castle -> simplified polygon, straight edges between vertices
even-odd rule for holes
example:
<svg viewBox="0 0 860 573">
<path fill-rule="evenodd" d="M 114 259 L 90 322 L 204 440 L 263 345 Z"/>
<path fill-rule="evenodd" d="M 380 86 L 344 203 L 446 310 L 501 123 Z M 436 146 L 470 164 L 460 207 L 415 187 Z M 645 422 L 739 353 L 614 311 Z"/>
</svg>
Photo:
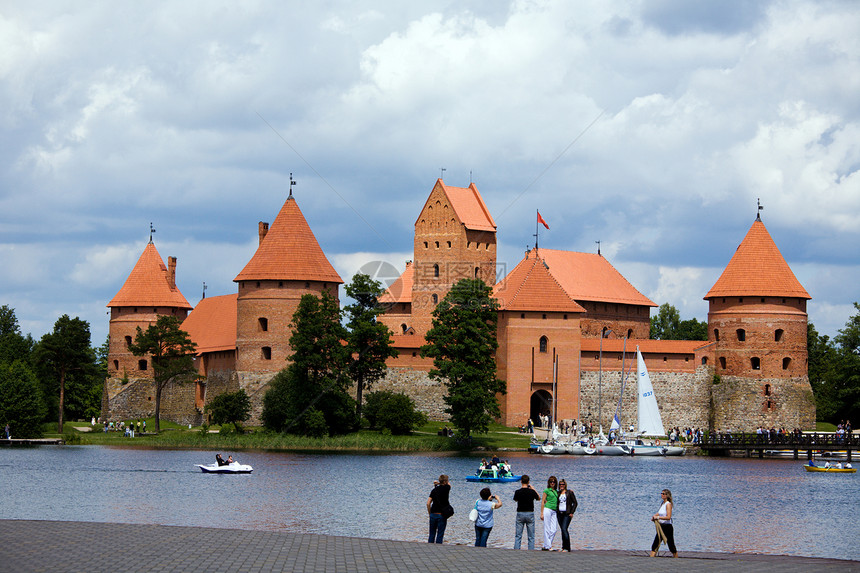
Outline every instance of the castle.
<svg viewBox="0 0 860 573">
<path fill-rule="evenodd" d="M 499 303 L 497 376 L 507 382 L 507 393 L 500 396 L 501 422 L 514 427 L 540 414 L 607 425 L 621 397 L 622 368 L 630 376 L 638 346 L 647 365 L 666 425 L 738 430 L 765 427 L 814 428 L 815 408 L 807 373 L 807 293 L 794 275 L 758 216 L 719 279 L 704 297 L 709 304 L 707 341 L 650 340 L 650 308 L 657 306 L 633 286 L 602 255 L 535 248 L 497 282 L 496 225 L 476 186 L 453 187 L 438 179 L 415 222 L 414 257 L 380 299 L 387 311 L 379 319 L 390 328 L 398 357 L 389 359 L 387 375 L 372 388 L 406 392 L 431 418 L 444 419 L 444 386 L 427 375 L 433 363 L 419 355 L 435 306 L 461 278 L 478 278 L 490 284 Z M 201 423 L 206 402 L 221 393 L 245 388 L 254 406 L 253 421 L 258 421 L 267 384 L 285 365 L 289 352 L 290 322 L 301 296 L 329 290 L 336 298 L 342 280 L 325 255 L 291 194 L 271 225 L 259 223 L 259 247 L 235 279 L 238 293 L 202 299 L 193 310 L 175 285 L 176 260 L 170 257 L 166 267 L 151 240 L 119 292 L 111 301 L 109 376 L 105 383 L 103 414 L 106 419 L 136 418 L 153 412 L 151 372 L 147 360 L 127 351 L 137 326 L 145 328 L 163 313 L 184 317 L 183 327 L 197 345 L 197 368 L 203 379 L 192 387 L 177 385 L 164 389 L 161 416 L 182 423 Z M 636 418 L 636 393 L 627 391 L 621 400 L 620 418 L 625 425 Z"/>
</svg>

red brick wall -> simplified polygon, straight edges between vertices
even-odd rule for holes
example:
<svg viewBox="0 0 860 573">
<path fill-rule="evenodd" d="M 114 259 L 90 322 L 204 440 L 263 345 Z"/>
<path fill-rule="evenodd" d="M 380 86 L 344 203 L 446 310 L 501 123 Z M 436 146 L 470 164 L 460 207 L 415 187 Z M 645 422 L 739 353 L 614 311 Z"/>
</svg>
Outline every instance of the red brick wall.
<svg viewBox="0 0 860 573">
<path fill-rule="evenodd" d="M 497 373 L 499 378 L 507 382 L 507 394 L 499 397 L 502 411 L 502 423 L 509 425 L 521 425 L 530 414 L 532 393 L 542 389 L 552 393 L 554 356 L 558 356 L 557 393 L 557 419 L 570 419 L 579 417 L 579 380 L 580 324 L 579 313 L 500 312 L 498 327 Z M 540 338 L 547 337 L 546 352 L 540 352 Z"/>
<path fill-rule="evenodd" d="M 415 225 L 414 250 L 414 276 L 412 296 L 412 321 L 410 325 L 419 335 L 423 335 L 431 326 L 432 319 L 431 314 L 437 304 L 433 302 L 433 294 L 439 302 L 448 292 L 452 285 L 463 278 L 475 278 L 477 268 L 479 277 L 492 287 L 495 282 L 496 244 L 495 232 L 469 231 L 459 222 L 442 188 L 438 184 L 433 190 Z"/>
<path fill-rule="evenodd" d="M 184 320 L 189 312 L 185 309 L 166 307 L 112 307 L 109 328 L 108 376 L 121 378 L 125 376 L 137 378 L 152 378 L 152 372 L 151 362 L 148 357 L 139 357 L 134 355 L 129 351 L 126 337 L 130 337 L 131 342 L 135 339 L 138 327 L 144 330 L 156 322 L 159 316 L 166 315 L 177 316 L 180 320 Z M 146 360 L 147 369 L 142 372 L 139 368 L 139 360 Z"/>
<path fill-rule="evenodd" d="M 325 290 L 329 290 L 338 301 L 338 284 L 313 281 L 272 281 L 243 281 L 239 283 L 237 306 L 237 351 L 236 370 L 241 371 L 266 372 L 277 372 L 284 368 L 288 357 L 291 353 L 289 342 L 292 332 L 289 327 L 302 295 L 311 294 L 318 296 Z M 266 318 L 266 331 L 260 325 L 260 318 Z M 270 357 L 264 358 L 264 348 L 270 348 Z"/>
<path fill-rule="evenodd" d="M 623 338 L 629 332 L 628 338 L 639 339 L 650 339 L 650 307 L 642 305 L 630 305 L 604 302 L 584 301 L 576 301 L 587 310 L 581 321 L 582 336 L 586 338 L 599 338 L 605 327 L 612 330 L 609 338 Z"/>
</svg>

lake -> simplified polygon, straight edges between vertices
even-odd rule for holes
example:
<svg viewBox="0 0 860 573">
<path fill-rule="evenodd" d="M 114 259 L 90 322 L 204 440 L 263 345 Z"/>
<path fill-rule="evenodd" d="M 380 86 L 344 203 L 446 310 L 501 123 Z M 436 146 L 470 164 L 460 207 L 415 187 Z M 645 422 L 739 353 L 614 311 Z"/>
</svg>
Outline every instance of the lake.
<svg viewBox="0 0 860 573">
<path fill-rule="evenodd" d="M 426 501 L 434 480 L 442 472 L 450 476 L 455 514 L 449 521 L 445 542 L 474 544 L 474 528 L 467 516 L 483 484 L 467 483 L 464 476 L 473 474 L 481 457 L 431 454 L 383 455 L 314 454 L 258 452 L 222 452 L 254 467 L 253 475 L 204 475 L 194 465 L 214 462 L 214 451 L 128 449 L 99 446 L 46 446 L 31 448 L 4 448 L 0 464 L 0 518 L 135 523 L 300 532 L 426 542 L 427 528 Z M 675 538 L 679 550 L 800 555 L 860 560 L 860 538 L 856 526 L 860 482 L 856 474 L 806 473 L 801 467 L 803 461 L 688 457 L 543 456 L 512 452 L 508 457 L 516 474 L 529 473 L 536 488 L 542 490 L 549 475 L 565 478 L 580 502 L 570 528 L 573 549 L 648 549 L 655 531 L 649 517 L 659 508 L 661 488 L 670 488 L 674 497 Z M 519 483 L 488 485 L 505 503 L 497 512 L 488 546 L 513 547 L 515 506 L 512 496 Z M 537 518 L 537 539 L 541 539 L 541 520 Z"/>
</svg>

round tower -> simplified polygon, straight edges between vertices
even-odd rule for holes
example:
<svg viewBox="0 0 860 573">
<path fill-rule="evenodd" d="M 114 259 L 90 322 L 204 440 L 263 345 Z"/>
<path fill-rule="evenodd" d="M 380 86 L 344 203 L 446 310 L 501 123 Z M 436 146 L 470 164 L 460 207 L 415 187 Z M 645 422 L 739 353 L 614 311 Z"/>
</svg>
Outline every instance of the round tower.
<svg viewBox="0 0 860 573">
<path fill-rule="evenodd" d="M 709 340 L 714 346 L 714 383 L 712 387 L 712 430 L 750 431 L 758 427 L 814 428 L 815 408 L 808 376 L 806 303 L 811 297 L 795 277 L 761 220 L 758 216 L 719 279 L 704 298 L 709 302 L 708 327 Z"/>
<path fill-rule="evenodd" d="M 325 256 L 291 193 L 271 226 L 263 222 L 259 223 L 259 246 L 253 257 L 234 280 L 238 285 L 237 310 L 237 353 L 236 368 L 238 372 L 268 373 L 280 371 L 287 366 L 286 360 L 292 354 L 289 342 L 292 332 L 289 326 L 303 294 L 319 295 L 327 289 L 338 301 L 338 288 L 343 281 Z"/>
</svg>

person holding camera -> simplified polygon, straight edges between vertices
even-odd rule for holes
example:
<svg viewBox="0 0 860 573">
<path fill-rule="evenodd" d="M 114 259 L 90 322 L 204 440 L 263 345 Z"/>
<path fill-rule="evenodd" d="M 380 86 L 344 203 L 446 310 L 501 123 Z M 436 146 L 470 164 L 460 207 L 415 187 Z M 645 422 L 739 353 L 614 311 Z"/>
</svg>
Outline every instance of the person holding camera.
<svg viewBox="0 0 860 573">
<path fill-rule="evenodd" d="M 494 524 L 493 519 L 493 511 L 502 507 L 502 503 L 498 496 L 491 494 L 491 491 L 487 486 L 480 491 L 480 498 L 476 503 L 476 507 L 478 516 L 475 522 L 476 541 L 475 547 L 486 547 L 488 538 Z"/>
</svg>

